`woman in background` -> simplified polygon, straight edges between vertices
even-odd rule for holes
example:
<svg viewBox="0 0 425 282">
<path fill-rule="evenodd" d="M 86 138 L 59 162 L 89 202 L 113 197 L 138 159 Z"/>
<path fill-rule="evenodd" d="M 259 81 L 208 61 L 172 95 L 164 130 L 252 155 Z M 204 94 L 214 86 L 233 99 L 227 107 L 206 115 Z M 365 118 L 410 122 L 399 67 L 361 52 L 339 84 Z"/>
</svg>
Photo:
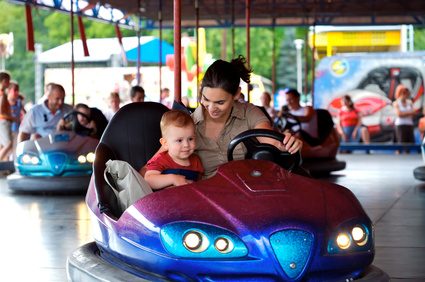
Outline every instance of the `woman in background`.
<svg viewBox="0 0 425 282">
<path fill-rule="evenodd" d="M 410 101 L 410 90 L 406 87 L 402 85 L 398 85 L 396 89 L 395 95 L 396 99 L 393 103 L 393 107 L 396 115 L 395 126 L 395 135 L 397 143 L 415 143 L 414 133 L 413 116 L 416 115 L 416 111 L 413 108 L 413 104 L 411 99 Z M 398 149 L 395 154 L 399 154 L 402 152 Z M 406 154 L 410 153 L 407 149 Z"/>
</svg>

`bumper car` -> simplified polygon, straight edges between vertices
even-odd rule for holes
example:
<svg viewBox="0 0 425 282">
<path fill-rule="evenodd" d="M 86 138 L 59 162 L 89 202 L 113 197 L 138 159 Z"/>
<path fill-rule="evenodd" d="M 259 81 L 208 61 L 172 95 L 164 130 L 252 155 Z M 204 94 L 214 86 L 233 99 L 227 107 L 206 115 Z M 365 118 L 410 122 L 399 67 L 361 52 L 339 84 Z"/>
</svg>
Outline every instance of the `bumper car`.
<svg viewBox="0 0 425 282">
<path fill-rule="evenodd" d="M 331 116 L 327 110 L 321 109 L 316 109 L 319 139 L 312 138 L 303 134 L 301 124 L 297 118 L 297 117 L 287 113 L 283 113 L 282 117 L 276 120 L 275 125 L 275 129 L 281 132 L 288 129 L 294 131 L 295 133 L 300 132 L 299 136 L 304 142 L 301 153 L 302 157 L 302 166 L 313 176 L 318 176 L 327 175 L 334 171 L 337 171 L 345 169 L 346 163 L 337 159 L 336 156 L 339 149 L 340 139 L 336 130 Z"/>
<path fill-rule="evenodd" d="M 232 150 L 242 142 L 248 150 L 244 160 L 230 161 L 220 166 L 216 175 L 209 179 L 186 185 L 157 191 L 144 197 L 122 211 L 112 187 L 107 184 L 104 164 L 110 159 L 124 160 L 138 171 L 158 149 L 160 133 L 159 119 L 168 108 L 158 103 L 145 102 L 126 105 L 117 112 L 105 132 L 97 148 L 93 174 L 86 197 L 95 241 L 79 248 L 68 256 L 67 271 L 69 280 L 74 281 L 322 281 L 350 281 L 355 278 L 361 281 L 389 281 L 388 276 L 378 268 L 371 266 L 375 254 L 374 241 L 374 228 L 371 221 L 354 195 L 344 187 L 295 174 L 281 167 L 285 162 L 294 172 L 299 161 L 299 155 L 288 155 L 276 150 L 273 146 L 257 143 L 253 137 L 264 136 L 282 140 L 284 136 L 274 131 L 248 131 L 236 137 L 229 148 L 228 159 L 232 160 Z"/>
<path fill-rule="evenodd" d="M 16 191 L 39 192 L 57 192 L 86 191 L 91 177 L 94 158 L 94 152 L 100 140 L 86 136 L 89 130 L 78 123 L 74 117 L 72 131 L 59 131 L 51 134 L 46 137 L 33 140 L 27 140 L 22 142 L 17 145 L 14 165 L 16 172 L 7 176 L 7 183 L 10 189 Z M 82 114 L 77 112 L 71 112 L 66 118 Z"/>
</svg>

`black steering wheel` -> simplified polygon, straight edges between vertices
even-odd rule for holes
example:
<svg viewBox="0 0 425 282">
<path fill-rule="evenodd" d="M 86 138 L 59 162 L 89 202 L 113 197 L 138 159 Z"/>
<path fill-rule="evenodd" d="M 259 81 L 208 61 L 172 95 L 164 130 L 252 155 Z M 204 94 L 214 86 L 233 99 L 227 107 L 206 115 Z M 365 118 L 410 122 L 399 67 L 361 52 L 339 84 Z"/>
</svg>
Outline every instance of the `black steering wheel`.
<svg viewBox="0 0 425 282">
<path fill-rule="evenodd" d="M 81 112 L 77 111 L 72 111 L 64 115 L 63 119 L 66 123 L 70 122 L 71 126 L 69 130 L 79 134 L 82 134 L 90 136 L 93 130 L 93 128 L 89 128 L 84 126 L 79 123 L 78 119 L 78 115 L 82 116 L 88 120 L 88 122 L 91 122 L 91 119 L 85 114 Z"/>
<path fill-rule="evenodd" d="M 276 117 L 274 125 L 275 129 L 280 131 L 281 132 L 288 129 L 293 131 L 295 133 L 301 130 L 301 123 L 297 117 L 293 115 L 288 112 L 283 112 L 280 117 Z M 292 128 L 296 128 L 297 127 L 296 131 Z"/>
<path fill-rule="evenodd" d="M 245 146 L 247 150 L 245 154 L 245 159 L 253 159 L 268 160 L 273 162 L 286 169 L 291 172 L 295 171 L 300 164 L 301 160 L 300 151 L 294 154 L 287 152 L 281 151 L 273 145 L 259 142 L 255 137 L 266 137 L 275 139 L 282 142 L 286 136 L 278 132 L 272 130 L 262 129 L 253 129 L 244 132 L 236 136 L 230 143 L 227 154 L 228 161 L 233 161 L 233 151 L 238 144 L 242 142 Z"/>
</svg>

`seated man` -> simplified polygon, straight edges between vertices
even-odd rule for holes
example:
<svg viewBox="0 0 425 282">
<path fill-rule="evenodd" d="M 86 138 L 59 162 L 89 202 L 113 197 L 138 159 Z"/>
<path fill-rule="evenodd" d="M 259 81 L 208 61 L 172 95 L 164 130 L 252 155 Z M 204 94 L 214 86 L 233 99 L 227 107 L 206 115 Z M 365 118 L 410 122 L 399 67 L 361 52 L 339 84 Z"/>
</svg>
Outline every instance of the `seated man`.
<svg viewBox="0 0 425 282">
<path fill-rule="evenodd" d="M 30 139 L 28 138 L 34 139 L 47 136 L 55 131 L 58 123 L 65 115 L 67 113 L 73 111 L 72 106 L 64 104 L 65 92 L 64 88 L 58 84 L 52 84 L 48 91 L 47 99 L 41 104 L 37 105 L 30 109 L 23 119 L 19 128 L 18 143 Z"/>
<path fill-rule="evenodd" d="M 311 146 L 315 146 L 320 144 L 319 139 L 318 129 L 317 118 L 316 112 L 313 107 L 309 106 L 301 107 L 300 102 L 300 94 L 296 89 L 291 89 L 285 94 L 286 96 L 287 106 L 290 114 L 297 117 L 301 124 L 301 129 L 293 126 L 292 130 L 298 133 L 295 135 L 299 136 Z"/>
</svg>

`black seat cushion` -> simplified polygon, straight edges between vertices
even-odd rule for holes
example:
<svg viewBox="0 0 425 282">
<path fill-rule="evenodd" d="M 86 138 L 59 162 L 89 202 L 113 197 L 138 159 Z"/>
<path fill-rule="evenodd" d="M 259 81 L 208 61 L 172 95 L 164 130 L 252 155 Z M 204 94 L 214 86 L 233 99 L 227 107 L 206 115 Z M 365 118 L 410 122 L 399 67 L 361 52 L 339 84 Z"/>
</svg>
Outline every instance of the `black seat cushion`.
<svg viewBox="0 0 425 282">
<path fill-rule="evenodd" d="M 334 128 L 334 123 L 331 116 L 327 110 L 325 109 L 316 109 L 317 118 L 318 126 L 319 143 L 322 144 L 328 137 L 331 133 Z"/>
<path fill-rule="evenodd" d="M 158 150 L 160 147 L 159 139 L 161 138 L 160 121 L 163 114 L 170 109 L 159 103 L 149 102 L 136 102 L 124 106 L 116 113 L 107 126 L 96 150 L 96 156 L 94 164 L 94 178 L 98 203 L 101 212 L 109 212 L 113 215 L 118 218 L 121 212 L 115 194 L 104 179 L 104 171 L 106 167 L 105 163 L 110 159 L 115 160 L 122 160 L 128 162 L 135 170 L 139 171 Z"/>
<path fill-rule="evenodd" d="M 105 129 L 108 124 L 108 120 L 106 118 L 100 110 L 96 108 L 90 108 L 90 119 L 94 121 L 96 125 L 97 131 L 96 136 L 99 140 L 100 139 Z"/>
</svg>

